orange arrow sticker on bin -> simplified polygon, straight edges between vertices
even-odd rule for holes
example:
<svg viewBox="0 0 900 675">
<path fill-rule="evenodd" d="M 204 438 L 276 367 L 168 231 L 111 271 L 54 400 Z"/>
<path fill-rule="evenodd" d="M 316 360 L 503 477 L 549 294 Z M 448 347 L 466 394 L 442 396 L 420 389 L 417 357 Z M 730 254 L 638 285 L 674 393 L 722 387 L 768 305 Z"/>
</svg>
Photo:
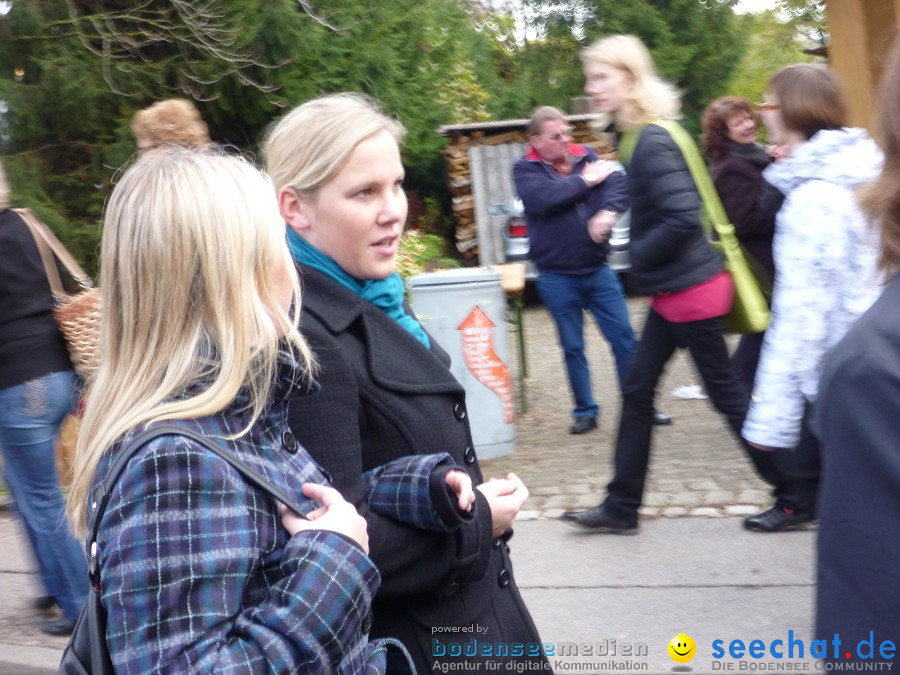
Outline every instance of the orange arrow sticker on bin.
<svg viewBox="0 0 900 675">
<path fill-rule="evenodd" d="M 477 380 L 494 392 L 501 400 L 504 418 L 504 422 L 508 424 L 514 422 L 514 407 L 509 370 L 494 350 L 494 329 L 495 325 L 479 306 L 475 306 L 458 327 L 462 334 L 462 350 L 466 366 Z"/>
</svg>

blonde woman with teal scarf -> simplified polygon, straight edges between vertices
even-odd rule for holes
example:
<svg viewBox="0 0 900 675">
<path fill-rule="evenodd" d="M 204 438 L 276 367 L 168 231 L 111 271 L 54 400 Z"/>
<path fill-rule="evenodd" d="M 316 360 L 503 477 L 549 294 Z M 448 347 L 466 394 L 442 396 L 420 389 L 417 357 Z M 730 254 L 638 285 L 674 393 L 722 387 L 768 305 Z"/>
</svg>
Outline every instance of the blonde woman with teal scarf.
<svg viewBox="0 0 900 675">
<path fill-rule="evenodd" d="M 399 145 L 405 132 L 399 123 L 381 113 L 373 102 L 356 94 L 339 94 L 316 99 L 297 107 L 274 125 L 265 142 L 267 169 L 275 183 L 292 253 L 301 275 L 303 313 L 300 326 L 319 362 L 318 389 L 293 396 L 288 420 L 293 433 L 331 476 L 333 483 L 366 516 L 370 537 L 370 553 L 384 580 L 373 606 L 372 636 L 396 636 L 410 649 L 419 673 L 428 673 L 450 658 L 455 663 L 518 665 L 534 670 L 550 671 L 537 632 L 514 581 L 509 543 L 515 518 L 529 492 L 514 474 L 484 483 L 473 446 L 463 389 L 448 370 L 449 356 L 427 334 L 404 299 L 402 283 L 394 267 L 407 212 Z M 369 512 L 361 501 L 362 474 L 392 457 L 446 452 L 467 469 L 477 487 L 473 520 L 451 533 L 419 532 Z M 465 642 L 468 646 L 459 657 L 453 645 Z M 432 627 L 442 627 L 441 639 L 432 636 Z M 467 628 L 472 633 L 453 633 L 454 628 Z"/>
</svg>

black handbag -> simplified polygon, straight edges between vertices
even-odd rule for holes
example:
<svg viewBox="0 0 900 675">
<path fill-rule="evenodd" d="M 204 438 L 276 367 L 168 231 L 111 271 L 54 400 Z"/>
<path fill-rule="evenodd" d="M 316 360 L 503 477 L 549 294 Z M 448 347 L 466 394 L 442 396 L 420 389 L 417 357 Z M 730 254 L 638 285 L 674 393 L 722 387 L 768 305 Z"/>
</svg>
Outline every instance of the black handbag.
<svg viewBox="0 0 900 675">
<path fill-rule="evenodd" d="M 139 434 L 120 449 L 105 479 L 93 492 L 87 530 L 88 534 L 89 574 L 90 588 L 86 601 L 60 663 L 59 673 L 66 675 L 112 675 L 114 671 L 106 639 L 107 612 L 102 605 L 100 594 L 100 572 L 98 560 L 97 536 L 100 522 L 117 479 L 134 453 L 149 441 L 164 435 L 179 435 L 191 438 L 219 456 L 242 474 L 246 480 L 298 513 L 302 512 L 296 501 L 253 470 L 229 450 L 192 429 L 173 423 L 168 423 L 153 427 Z"/>
</svg>

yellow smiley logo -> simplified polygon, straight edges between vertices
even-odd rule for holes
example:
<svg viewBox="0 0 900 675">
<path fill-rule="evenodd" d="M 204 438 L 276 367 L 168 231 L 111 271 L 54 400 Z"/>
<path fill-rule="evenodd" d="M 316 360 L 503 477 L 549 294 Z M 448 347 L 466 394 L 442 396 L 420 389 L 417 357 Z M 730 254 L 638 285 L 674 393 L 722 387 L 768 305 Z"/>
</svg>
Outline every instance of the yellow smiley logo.
<svg viewBox="0 0 900 675">
<path fill-rule="evenodd" d="M 673 660 L 679 663 L 686 663 L 692 659 L 696 652 L 696 645 L 693 639 L 684 633 L 680 633 L 672 638 L 668 644 L 668 653 Z"/>
</svg>

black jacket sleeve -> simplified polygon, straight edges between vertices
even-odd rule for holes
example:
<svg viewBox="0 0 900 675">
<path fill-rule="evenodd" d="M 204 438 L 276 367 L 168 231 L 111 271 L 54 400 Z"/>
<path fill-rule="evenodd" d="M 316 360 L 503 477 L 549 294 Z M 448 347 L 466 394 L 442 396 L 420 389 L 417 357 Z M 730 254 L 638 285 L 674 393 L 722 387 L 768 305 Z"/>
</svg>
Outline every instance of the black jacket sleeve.
<svg viewBox="0 0 900 675">
<path fill-rule="evenodd" d="M 633 249 L 633 255 L 640 255 L 642 265 L 649 267 L 655 266 L 667 260 L 695 236 L 700 224 L 700 197 L 682 152 L 672 137 L 661 127 L 650 125 L 640 137 L 630 168 L 633 180 L 639 181 L 645 198 L 656 206 L 657 222 Z"/>
<path fill-rule="evenodd" d="M 765 220 L 770 219 L 772 223 L 772 228 L 774 233 L 774 228 L 775 218 L 785 199 L 785 195 L 777 188 L 763 178 L 757 204 L 757 210 L 761 219 Z"/>
<path fill-rule="evenodd" d="M 349 501 L 354 504 L 367 521 L 371 557 L 382 574 L 382 596 L 428 593 L 443 595 L 451 585 L 479 579 L 486 573 L 490 557 L 492 526 L 490 506 L 478 490 L 472 517 L 460 518 L 459 526 L 451 532 L 437 533 L 415 529 L 369 511 L 366 506 L 363 455 L 361 430 L 366 412 L 353 369 L 343 357 L 340 346 L 325 330 L 313 323 L 306 323 L 302 328 L 318 361 L 316 390 L 292 398 L 289 409 L 289 426 L 298 440 L 330 476 L 333 486 Z"/>
</svg>

